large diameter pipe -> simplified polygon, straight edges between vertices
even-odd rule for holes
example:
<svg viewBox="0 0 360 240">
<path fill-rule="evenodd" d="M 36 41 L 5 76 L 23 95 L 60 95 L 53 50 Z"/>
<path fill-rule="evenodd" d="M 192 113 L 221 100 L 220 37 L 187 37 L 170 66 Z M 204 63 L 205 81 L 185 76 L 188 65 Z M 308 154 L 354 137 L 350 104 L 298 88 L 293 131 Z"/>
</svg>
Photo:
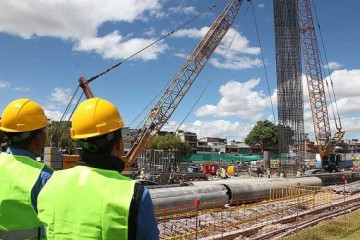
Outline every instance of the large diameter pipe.
<svg viewBox="0 0 360 240">
<path fill-rule="evenodd" d="M 224 185 L 228 190 L 229 195 L 230 199 L 230 203 L 255 201 L 256 200 L 269 198 L 270 194 L 270 189 L 274 187 L 296 187 L 299 182 L 301 186 L 322 186 L 322 182 L 320 178 L 316 177 L 309 177 L 305 178 L 263 178 L 243 179 L 239 179 L 235 180 L 231 179 L 227 180 L 212 181 L 212 184 L 217 185 Z M 199 182 L 191 182 L 192 185 L 197 186 L 201 186 L 207 184 L 204 182 Z"/>
<path fill-rule="evenodd" d="M 176 213 L 187 212 L 193 210 L 195 210 L 194 201 L 197 198 L 200 202 L 199 209 L 206 209 L 210 208 L 221 207 L 229 202 L 229 196 L 227 192 L 227 188 L 225 186 L 216 184 L 216 185 L 193 186 L 189 186 L 166 188 L 159 188 L 149 189 L 155 211 L 158 216 L 166 215 Z"/>
</svg>

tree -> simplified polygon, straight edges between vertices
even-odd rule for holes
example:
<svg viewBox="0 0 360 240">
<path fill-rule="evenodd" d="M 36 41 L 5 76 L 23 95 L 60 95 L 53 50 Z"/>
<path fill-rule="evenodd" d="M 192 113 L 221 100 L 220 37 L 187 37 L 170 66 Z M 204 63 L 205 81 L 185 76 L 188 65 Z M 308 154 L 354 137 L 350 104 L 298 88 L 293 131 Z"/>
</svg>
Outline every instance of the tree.
<svg viewBox="0 0 360 240">
<path fill-rule="evenodd" d="M 149 149 L 163 149 L 161 150 L 175 149 L 179 150 L 179 154 L 183 156 L 188 157 L 191 155 L 191 147 L 188 142 L 182 142 L 179 136 L 171 135 L 172 134 L 167 134 L 162 136 L 158 135 L 153 138 L 149 143 L 147 147 Z"/>
<path fill-rule="evenodd" d="M 46 146 L 51 146 L 64 148 L 71 147 L 73 142 L 70 136 L 70 134 L 69 130 L 70 126 L 68 122 L 61 122 L 53 121 L 47 132 L 47 139 Z"/>
<path fill-rule="evenodd" d="M 251 131 L 249 133 L 245 139 L 245 143 L 248 145 L 253 146 L 260 146 L 263 150 L 264 151 L 272 149 L 277 147 L 278 139 L 278 127 L 271 122 L 267 120 L 263 121 L 258 121 Z"/>
</svg>

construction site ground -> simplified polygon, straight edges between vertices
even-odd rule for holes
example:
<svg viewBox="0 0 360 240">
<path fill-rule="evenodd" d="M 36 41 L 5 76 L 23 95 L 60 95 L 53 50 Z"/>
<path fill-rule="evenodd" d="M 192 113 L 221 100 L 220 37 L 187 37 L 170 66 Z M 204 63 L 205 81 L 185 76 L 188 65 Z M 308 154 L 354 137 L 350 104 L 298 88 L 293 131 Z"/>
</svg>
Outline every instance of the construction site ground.
<svg viewBox="0 0 360 240">
<path fill-rule="evenodd" d="M 213 209 L 201 211 L 191 210 L 186 213 L 166 216 L 158 219 L 161 233 L 161 239 L 268 239 L 360 239 L 357 237 L 360 233 L 360 189 L 360 181 L 355 183 L 319 188 L 306 188 L 302 189 L 292 188 L 280 189 L 283 195 L 279 194 L 277 198 L 259 203 L 247 204 L 236 206 L 227 206 L 221 209 Z"/>
<path fill-rule="evenodd" d="M 308 228 L 300 231 L 299 232 L 283 238 L 285 240 L 297 240 L 320 239 L 338 239 L 349 240 L 360 239 L 360 209 L 355 211 L 335 218 L 321 223 L 313 227 Z"/>
</svg>

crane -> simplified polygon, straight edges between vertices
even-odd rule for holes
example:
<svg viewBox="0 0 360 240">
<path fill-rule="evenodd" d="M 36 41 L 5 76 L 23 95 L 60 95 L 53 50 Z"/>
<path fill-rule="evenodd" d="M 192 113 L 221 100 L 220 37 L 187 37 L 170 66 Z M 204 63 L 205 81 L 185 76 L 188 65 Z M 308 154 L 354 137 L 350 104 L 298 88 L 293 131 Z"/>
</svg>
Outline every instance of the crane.
<svg viewBox="0 0 360 240">
<path fill-rule="evenodd" d="M 138 130 L 131 148 L 129 150 L 122 158 L 125 163 L 125 169 L 130 169 L 131 165 L 136 161 L 138 157 L 150 141 L 158 132 L 169 119 L 194 82 L 199 74 L 202 70 L 221 41 L 234 22 L 243 0 L 230 0 L 229 2 L 214 22 L 206 34 L 169 83 L 159 100 L 147 116 L 143 126 Z M 87 98 L 95 97 L 84 77 L 80 77 L 79 84 Z"/>
<path fill-rule="evenodd" d="M 336 118 L 335 121 L 337 131 L 332 138 L 330 128 L 329 117 L 322 73 L 321 66 L 320 54 L 316 35 L 314 27 L 313 18 L 311 8 L 310 0 L 299 0 L 298 8 L 298 12 L 300 36 L 300 43 L 302 51 L 304 65 L 304 69 L 307 82 L 312 115 L 315 137 L 319 152 L 323 169 L 330 172 L 337 171 L 337 164 L 340 159 L 338 154 L 334 153 L 335 148 L 342 139 L 345 133 L 342 129 L 341 124 L 337 124 Z"/>
</svg>

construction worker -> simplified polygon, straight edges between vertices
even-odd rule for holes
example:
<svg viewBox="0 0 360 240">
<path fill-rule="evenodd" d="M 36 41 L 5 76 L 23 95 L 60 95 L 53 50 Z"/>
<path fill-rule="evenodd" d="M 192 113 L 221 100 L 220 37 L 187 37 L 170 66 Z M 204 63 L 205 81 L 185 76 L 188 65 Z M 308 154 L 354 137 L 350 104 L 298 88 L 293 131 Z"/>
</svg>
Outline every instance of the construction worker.
<svg viewBox="0 0 360 240">
<path fill-rule="evenodd" d="M 49 179 L 53 173 L 53 169 L 43 163 L 36 161 L 36 157 L 40 156 L 45 146 L 46 138 L 45 128 L 50 124 L 40 105 L 29 99 L 18 99 L 9 103 L 2 113 L 0 124 L 0 129 L 6 137 L 8 147 L 5 152 L 0 153 L 0 239 L 21 239 L 40 238 L 44 234 L 42 230 L 43 225 L 39 220 L 37 216 L 37 197 L 44 185 Z"/>
<path fill-rule="evenodd" d="M 297 171 L 297 172 L 296 176 L 299 177 L 303 176 L 302 175 L 302 173 L 300 167 Z"/>
<path fill-rule="evenodd" d="M 267 176 L 269 179 L 271 176 L 271 172 L 269 168 L 266 170 Z"/>
<path fill-rule="evenodd" d="M 175 182 L 175 171 L 172 169 L 169 176 L 169 184 L 174 184 Z"/>
<path fill-rule="evenodd" d="M 145 179 L 145 168 L 142 168 L 139 175 L 139 179 Z"/>
<path fill-rule="evenodd" d="M 121 158 L 124 153 L 121 130 L 124 126 L 123 121 L 116 108 L 111 102 L 98 98 L 93 98 L 83 101 L 74 112 L 70 132 L 72 139 L 77 140 L 82 149 L 80 159 L 85 165 L 55 172 L 38 197 L 39 220 L 45 223 L 47 238 L 50 239 L 159 239 L 159 232 L 152 202 L 148 190 L 134 180 L 121 175 L 125 165 Z"/>
</svg>

